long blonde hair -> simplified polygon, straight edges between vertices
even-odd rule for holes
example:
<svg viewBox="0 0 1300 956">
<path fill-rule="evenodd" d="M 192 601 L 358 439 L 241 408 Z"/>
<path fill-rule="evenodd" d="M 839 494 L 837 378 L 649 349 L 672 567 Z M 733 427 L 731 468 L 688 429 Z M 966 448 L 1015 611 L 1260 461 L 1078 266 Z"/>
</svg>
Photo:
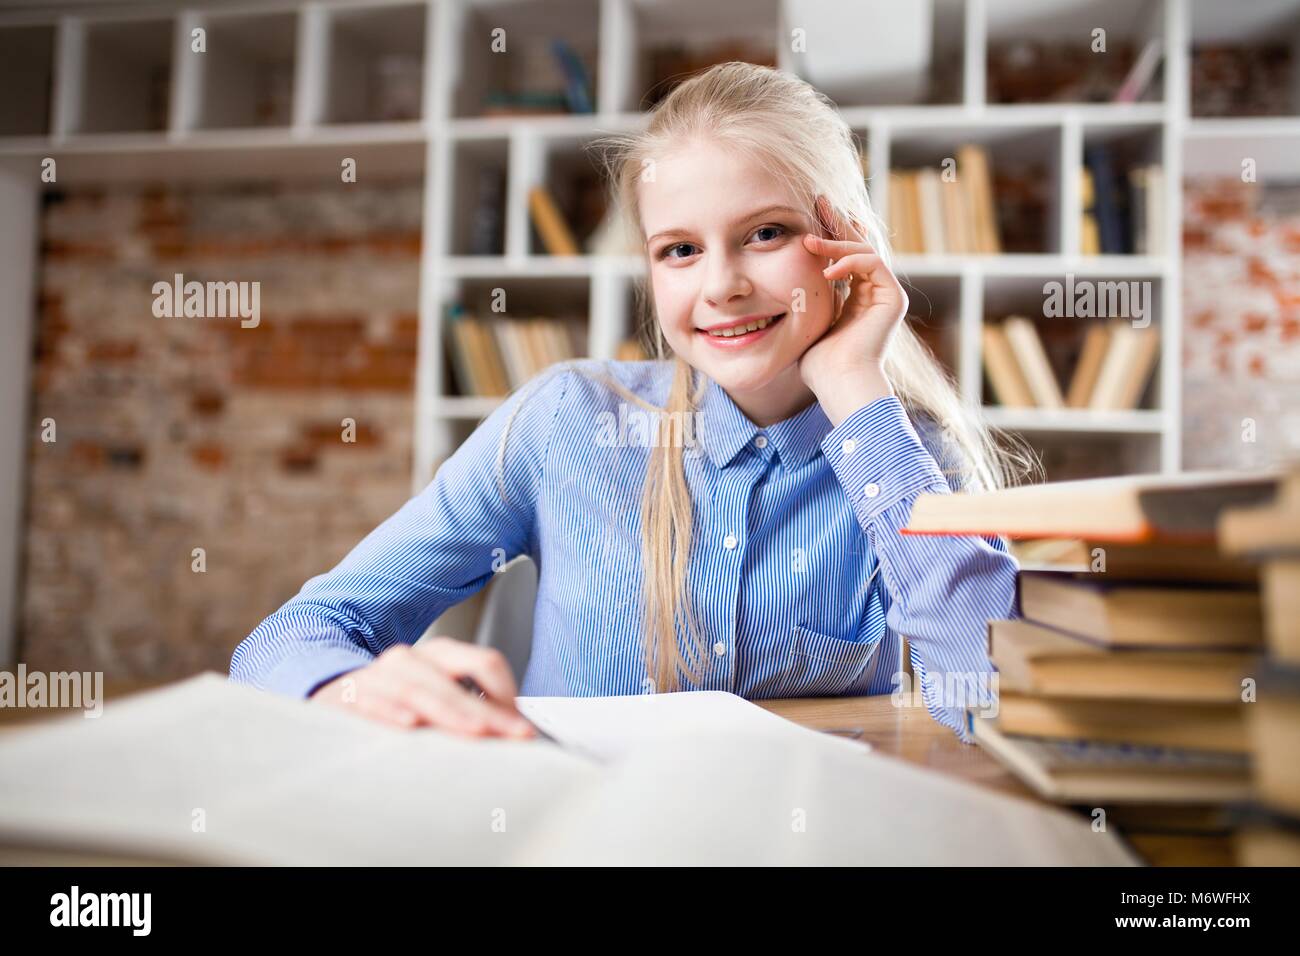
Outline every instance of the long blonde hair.
<svg viewBox="0 0 1300 956">
<path fill-rule="evenodd" d="M 797 76 L 747 63 L 728 61 L 682 82 L 656 107 L 644 132 L 606 136 L 592 144 L 607 168 L 612 203 L 619 207 L 644 243 L 638 184 L 647 163 L 690 141 L 711 138 L 739 147 L 765 164 L 791 188 L 815 222 L 814 199 L 822 195 L 839 221 L 860 223 L 871 245 L 889 264 L 890 250 L 885 227 L 871 205 L 852 131 L 827 98 Z M 658 357 L 675 364 L 664 408 L 657 408 L 605 375 L 600 379 L 628 400 L 657 413 L 661 433 L 652 444 L 642 494 L 643 623 L 646 667 L 656 691 L 677 691 L 681 675 L 698 683 L 709 659 L 707 639 L 697 624 L 687 584 L 693 529 L 692 501 L 686 479 L 682 442 L 669 434 L 675 423 L 690 418 L 698 408 L 703 389 L 711 384 L 679 357 L 670 356 L 654 315 L 652 292 L 647 281 L 640 303 L 642 334 Z M 910 417 L 928 417 L 942 435 L 948 453 L 940 463 L 953 487 L 967 491 L 990 490 L 1012 483 L 1035 467 L 1026 447 L 1005 435 L 1001 442 L 960 395 L 952 380 L 904 320 L 892 336 L 884 361 L 885 374 Z M 837 303 L 844 301 L 848 283 L 836 283 Z M 687 634 L 684 653 L 678 639 L 679 628 Z"/>
</svg>

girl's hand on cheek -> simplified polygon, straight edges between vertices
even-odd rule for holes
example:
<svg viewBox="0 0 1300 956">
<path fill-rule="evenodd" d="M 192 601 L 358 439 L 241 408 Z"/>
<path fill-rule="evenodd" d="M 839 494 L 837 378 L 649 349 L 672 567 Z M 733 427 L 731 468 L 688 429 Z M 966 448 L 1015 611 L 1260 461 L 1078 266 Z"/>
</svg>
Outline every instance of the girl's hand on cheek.
<svg viewBox="0 0 1300 956">
<path fill-rule="evenodd" d="M 890 339 L 908 309 L 908 298 L 900 283 L 867 241 L 857 224 L 839 224 L 823 200 L 818 198 L 818 213 L 835 239 L 822 238 L 808 233 L 803 236 L 804 247 L 814 255 L 835 260 L 823 273 L 828 280 L 849 279 L 851 283 L 849 294 L 827 332 L 807 349 L 799 361 L 800 375 L 807 386 L 816 394 L 833 425 L 875 399 L 893 393 L 882 368 Z"/>
</svg>

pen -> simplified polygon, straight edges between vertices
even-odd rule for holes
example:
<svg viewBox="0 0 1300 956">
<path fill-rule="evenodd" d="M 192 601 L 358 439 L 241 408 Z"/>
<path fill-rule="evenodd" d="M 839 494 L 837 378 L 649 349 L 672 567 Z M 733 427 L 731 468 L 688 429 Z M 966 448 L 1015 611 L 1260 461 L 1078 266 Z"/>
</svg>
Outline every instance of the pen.
<svg viewBox="0 0 1300 956">
<path fill-rule="evenodd" d="M 457 678 L 457 683 L 471 693 L 475 694 L 481 699 L 486 698 L 487 694 L 481 687 L 474 678 L 468 675 Z M 520 715 L 533 729 L 537 737 L 558 744 L 556 740 L 521 713 Z"/>
</svg>

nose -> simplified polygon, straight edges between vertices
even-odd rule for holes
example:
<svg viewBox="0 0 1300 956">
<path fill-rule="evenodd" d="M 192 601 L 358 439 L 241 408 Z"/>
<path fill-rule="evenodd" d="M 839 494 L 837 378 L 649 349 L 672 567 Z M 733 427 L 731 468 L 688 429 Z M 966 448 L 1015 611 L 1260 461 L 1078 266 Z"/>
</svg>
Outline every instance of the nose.
<svg viewBox="0 0 1300 956">
<path fill-rule="evenodd" d="M 752 293 L 752 286 L 743 271 L 739 257 L 726 254 L 716 254 L 708 257 L 708 261 L 702 294 L 710 306 L 717 307 L 737 299 L 742 299 Z"/>
</svg>

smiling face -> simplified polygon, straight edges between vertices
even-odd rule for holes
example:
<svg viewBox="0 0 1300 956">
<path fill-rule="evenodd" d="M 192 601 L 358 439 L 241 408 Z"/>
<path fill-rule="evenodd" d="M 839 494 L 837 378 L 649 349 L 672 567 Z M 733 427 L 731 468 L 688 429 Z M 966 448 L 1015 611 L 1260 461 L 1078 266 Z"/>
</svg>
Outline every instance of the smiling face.
<svg viewBox="0 0 1300 956">
<path fill-rule="evenodd" d="M 678 356 L 722 386 L 742 410 L 760 426 L 783 419 L 807 405 L 812 395 L 799 376 L 797 360 L 830 326 L 835 305 L 829 281 L 821 273 L 830 261 L 807 252 L 802 237 L 810 231 L 820 234 L 788 186 L 761 164 L 711 142 L 695 141 L 656 160 L 654 180 L 639 183 L 639 197 L 656 312 L 666 340 Z"/>
</svg>

